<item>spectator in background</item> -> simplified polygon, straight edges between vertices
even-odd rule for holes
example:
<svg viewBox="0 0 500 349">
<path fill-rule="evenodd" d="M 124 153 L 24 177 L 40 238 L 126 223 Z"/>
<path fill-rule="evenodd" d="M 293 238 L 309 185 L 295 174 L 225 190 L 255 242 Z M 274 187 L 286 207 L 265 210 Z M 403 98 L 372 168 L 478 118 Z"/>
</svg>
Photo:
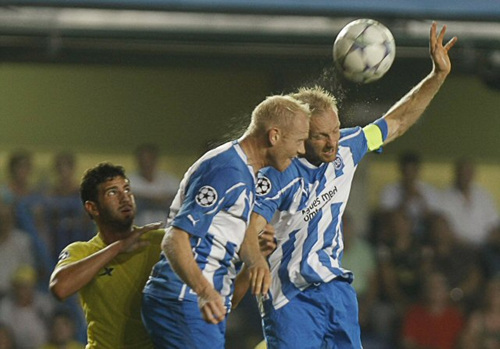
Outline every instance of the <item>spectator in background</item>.
<svg viewBox="0 0 500 349">
<path fill-rule="evenodd" d="M 49 264 L 47 250 L 45 243 L 38 232 L 37 226 L 43 222 L 43 205 L 41 205 L 39 191 L 35 190 L 32 184 L 32 173 L 33 169 L 32 158 L 32 154 L 25 150 L 17 150 L 9 156 L 7 167 L 8 173 L 7 181 L 0 189 L 0 196 L 1 200 L 12 205 L 14 212 L 14 226 L 28 233 L 31 238 L 33 244 L 33 248 L 30 253 L 33 253 L 35 257 L 35 265 L 42 281 L 43 276 L 49 268 Z"/>
<path fill-rule="evenodd" d="M 0 299 L 6 295 L 11 286 L 11 281 L 17 269 L 23 265 L 34 265 L 34 259 L 32 253 L 32 243 L 30 237 L 24 232 L 14 227 L 14 214 L 12 206 L 4 203 L 0 202 Z"/>
<path fill-rule="evenodd" d="M 16 271 L 12 279 L 12 287 L 9 295 L 0 301 L 0 322 L 8 323 L 12 329 L 17 346 L 21 349 L 29 349 L 38 348 L 46 342 L 48 336 L 47 325 L 51 314 L 54 309 L 54 304 L 51 298 L 47 295 L 36 290 L 36 285 L 37 277 L 35 269 L 30 266 L 21 266 Z"/>
<path fill-rule="evenodd" d="M 490 279 L 496 277 L 500 277 L 500 223 L 490 233 L 487 239 L 486 243 L 482 248 L 480 254 L 482 258 L 482 264 L 484 273 L 487 279 Z"/>
<path fill-rule="evenodd" d="M 86 213 L 81 204 L 79 193 L 79 186 L 75 172 L 76 170 L 76 158 L 74 153 L 64 151 L 56 154 L 53 159 L 53 176 L 54 180 L 46 192 L 44 197 L 43 204 L 44 219 L 43 224 L 38 224 L 37 228 L 43 227 L 43 231 L 39 229 L 38 233 L 43 237 L 48 249 L 51 261 L 51 268 L 55 265 L 60 252 L 65 247 L 69 244 L 76 241 L 86 241 L 94 235 L 94 229 L 93 224 Z"/>
<path fill-rule="evenodd" d="M 396 335 L 399 331 L 399 326 L 402 314 L 406 311 L 407 306 L 417 300 L 420 290 L 422 254 L 422 248 L 420 242 L 412 232 L 412 222 L 405 210 L 396 210 L 387 215 L 387 223 L 388 245 L 380 244 L 377 248 L 378 272 L 377 276 L 378 288 L 377 300 L 374 305 L 373 318 L 371 322 L 373 326 L 373 331 L 379 340 L 388 343 L 393 343 Z"/>
<path fill-rule="evenodd" d="M 32 164 L 32 157 L 31 153 L 25 150 L 17 150 L 10 155 L 8 160 L 7 177 L 7 182 L 0 190 L 3 201 L 17 203 L 22 198 L 32 194 L 31 179 L 33 165 Z"/>
<path fill-rule="evenodd" d="M 425 275 L 430 274 L 433 270 L 437 270 L 445 275 L 452 290 L 451 295 L 454 301 L 461 305 L 466 312 L 476 305 L 477 300 L 483 286 L 484 279 L 483 272 L 481 268 L 480 257 L 477 250 L 471 248 L 456 237 L 445 217 L 436 213 L 429 220 L 428 229 L 425 233 L 426 245 L 424 249 L 424 257 L 422 260 L 422 268 Z"/>
<path fill-rule="evenodd" d="M 14 349 L 18 348 L 16 347 L 14 338 L 12 330 L 6 323 L 0 322 L 0 349 Z"/>
<path fill-rule="evenodd" d="M 83 349 L 85 345 L 75 340 L 76 329 L 75 325 L 75 321 L 73 317 L 69 313 L 61 311 L 56 311 L 53 315 L 50 322 L 50 336 L 49 341 L 39 349 Z"/>
<path fill-rule="evenodd" d="M 408 349 L 432 348 L 441 349 L 451 349 L 456 348 L 460 334 L 464 324 L 464 318 L 459 308 L 451 304 L 449 297 L 450 289 L 443 274 L 436 272 L 432 272 L 427 275 L 423 281 L 422 296 L 421 300 L 410 305 L 403 318 L 403 326 L 401 344 L 401 348 Z"/>
<path fill-rule="evenodd" d="M 400 154 L 399 161 L 400 181 L 388 185 L 381 191 L 380 204 L 382 210 L 392 210 L 401 209 L 411 216 L 413 223 L 413 228 L 416 233 L 421 233 L 424 225 L 425 218 L 429 212 L 439 209 L 440 204 L 439 193 L 433 186 L 420 180 L 421 159 L 419 155 L 413 152 L 408 152 Z"/>
<path fill-rule="evenodd" d="M 79 196 L 79 186 L 75 174 L 76 161 L 74 153 L 69 152 L 60 152 L 55 155 L 53 162 L 54 176 L 55 180 L 49 191 L 49 195 L 60 197 Z"/>
<path fill-rule="evenodd" d="M 466 327 L 461 340 L 461 348 L 466 349 L 472 348 L 491 349 L 496 349 L 500 348 L 500 277 L 497 276 L 490 280 L 486 286 L 484 297 L 482 297 L 483 303 L 479 309 L 471 314 L 467 322 Z"/>
<path fill-rule="evenodd" d="M 460 158 L 455 162 L 455 172 L 454 185 L 444 192 L 443 203 L 443 210 L 454 231 L 460 239 L 475 246 L 479 246 L 485 243 L 489 232 L 499 223 L 499 217 L 497 209 L 491 195 L 474 182 L 475 172 L 475 166 L 470 159 Z"/>
<path fill-rule="evenodd" d="M 174 176 L 159 169 L 159 148 L 153 144 L 143 144 L 138 146 L 135 152 L 137 171 L 130 174 L 129 178 L 134 188 L 134 193 L 136 198 L 138 210 L 136 220 L 137 225 L 142 225 L 154 222 L 161 221 L 165 222 L 168 215 L 168 211 L 171 203 L 178 189 L 180 181 Z"/>
</svg>

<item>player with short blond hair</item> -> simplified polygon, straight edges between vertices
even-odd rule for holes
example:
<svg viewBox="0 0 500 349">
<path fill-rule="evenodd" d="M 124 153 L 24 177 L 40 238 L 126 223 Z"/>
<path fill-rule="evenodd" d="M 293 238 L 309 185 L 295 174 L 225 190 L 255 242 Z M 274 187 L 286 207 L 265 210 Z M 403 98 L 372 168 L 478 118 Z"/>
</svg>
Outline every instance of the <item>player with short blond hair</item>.
<svg viewBox="0 0 500 349">
<path fill-rule="evenodd" d="M 255 197 L 255 176 L 257 171 L 266 166 L 273 166 L 278 171 L 284 171 L 298 154 L 304 152 L 304 142 L 308 135 L 310 110 L 306 105 L 288 96 L 273 96 L 267 98 L 255 108 L 250 125 L 241 138 L 224 144 L 206 153 L 188 169 L 172 204 L 165 237 L 162 244 L 163 252 L 144 290 L 143 305 L 143 317 L 156 348 L 206 348 L 223 349 L 225 341 L 226 315 L 231 306 L 234 279 L 240 268 L 242 259 L 258 280 L 259 286 L 266 290 L 270 282 L 269 267 L 259 251 L 257 234 L 249 235 L 245 233 Z"/>
<path fill-rule="evenodd" d="M 420 117 L 447 77 L 451 69 L 448 52 L 456 42 L 456 37 L 443 46 L 445 27 L 437 35 L 437 25 L 433 22 L 430 33 L 430 50 L 433 66 L 431 73 L 409 92 L 382 117 L 367 126 L 341 129 L 334 98 L 328 93 L 319 87 L 300 89 L 293 97 L 309 104 L 312 112 L 309 137 L 306 143 L 306 155 L 295 160 L 283 173 L 268 167 L 260 171 L 258 181 L 258 194 L 247 234 L 254 234 L 263 230 L 268 222 L 275 228 L 277 247 L 268 258 L 271 267 L 272 281 L 268 299 L 260 299 L 263 312 L 263 325 L 268 348 L 362 348 L 361 344 L 356 295 L 351 285 L 353 274 L 342 267 L 343 241 L 341 220 L 346 206 L 354 174 L 360 161 L 370 151 L 374 151 L 405 133 Z M 256 277 L 250 274 L 249 282 L 253 285 Z"/>
</svg>

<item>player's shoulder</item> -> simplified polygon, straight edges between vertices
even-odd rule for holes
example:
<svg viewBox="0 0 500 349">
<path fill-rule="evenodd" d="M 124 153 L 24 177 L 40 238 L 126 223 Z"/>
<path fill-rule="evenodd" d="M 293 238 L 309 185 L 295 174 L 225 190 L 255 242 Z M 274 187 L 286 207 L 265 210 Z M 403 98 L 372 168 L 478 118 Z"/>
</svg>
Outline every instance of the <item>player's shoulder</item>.
<svg viewBox="0 0 500 349">
<path fill-rule="evenodd" d="M 342 128 L 340 131 L 340 138 L 339 142 L 344 142 L 357 136 L 361 134 L 362 134 L 362 128 L 358 126 L 354 126 L 356 127 Z"/>
<path fill-rule="evenodd" d="M 265 196 L 274 195 L 279 191 L 285 188 L 291 188 L 295 184 L 300 182 L 300 180 L 303 176 L 301 173 L 301 165 L 299 160 L 296 157 L 289 166 L 282 172 L 272 167 L 265 167 L 258 172 L 256 190 L 257 196 L 261 198 Z"/>
<path fill-rule="evenodd" d="M 76 241 L 71 243 L 64 248 L 64 250 L 75 251 L 86 251 L 99 249 L 99 248 L 95 242 L 93 237 L 91 240 L 87 241 Z"/>
<path fill-rule="evenodd" d="M 101 248 L 98 244 L 94 243 L 95 237 L 88 241 L 77 241 L 70 244 L 65 247 L 60 253 L 58 259 L 58 264 L 64 263 L 65 264 L 82 259 L 100 250 Z"/>
<path fill-rule="evenodd" d="M 245 160 L 246 158 L 240 149 L 234 143 L 228 142 L 208 152 L 201 158 L 200 158 L 197 171 L 199 175 L 220 177 L 228 180 L 240 178 L 240 179 L 246 176 L 253 177 L 252 173 L 248 170 L 248 165 Z"/>
<path fill-rule="evenodd" d="M 144 234 L 144 239 L 151 241 L 153 243 L 157 242 L 161 242 L 162 239 L 165 234 L 165 229 L 158 229 L 156 230 L 152 230 Z"/>
<path fill-rule="evenodd" d="M 300 168 L 301 166 L 299 158 L 293 158 L 291 163 L 284 171 L 280 171 L 273 167 L 269 166 L 261 169 L 258 173 L 258 178 L 265 177 L 271 180 L 279 182 L 286 182 L 292 179 L 297 178 L 300 172 Z"/>
</svg>

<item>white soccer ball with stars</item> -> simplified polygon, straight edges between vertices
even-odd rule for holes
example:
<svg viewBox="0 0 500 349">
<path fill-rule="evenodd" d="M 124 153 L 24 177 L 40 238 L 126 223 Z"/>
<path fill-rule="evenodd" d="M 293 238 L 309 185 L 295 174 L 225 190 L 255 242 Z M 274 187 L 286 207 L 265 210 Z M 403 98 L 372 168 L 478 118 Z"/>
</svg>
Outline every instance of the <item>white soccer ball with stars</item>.
<svg viewBox="0 0 500 349">
<path fill-rule="evenodd" d="M 341 30 L 336 39 L 333 46 L 333 56 L 336 67 L 339 69 L 345 78 L 356 83 L 367 83 L 375 81 L 381 78 L 389 69 L 394 61 L 396 50 L 394 38 L 392 34 L 388 28 L 382 24 L 372 19 L 358 19 L 348 24 Z"/>
</svg>

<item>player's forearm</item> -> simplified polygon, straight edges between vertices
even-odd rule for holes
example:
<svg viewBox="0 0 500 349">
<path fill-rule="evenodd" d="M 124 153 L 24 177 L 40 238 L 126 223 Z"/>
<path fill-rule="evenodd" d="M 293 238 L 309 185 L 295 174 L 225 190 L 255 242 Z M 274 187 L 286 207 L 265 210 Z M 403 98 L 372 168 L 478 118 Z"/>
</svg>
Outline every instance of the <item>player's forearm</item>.
<svg viewBox="0 0 500 349">
<path fill-rule="evenodd" d="M 162 244 L 162 248 L 175 272 L 181 279 L 185 283 L 199 295 L 203 293 L 208 288 L 214 288 L 203 275 L 194 258 L 189 238 L 189 233 L 174 227 L 165 234 Z"/>
<path fill-rule="evenodd" d="M 51 276 L 49 284 L 49 288 L 56 298 L 60 300 L 63 300 L 77 292 L 91 281 L 99 272 L 103 268 L 120 252 L 120 242 L 118 241 L 95 253 L 83 259 L 56 269 Z"/>
<path fill-rule="evenodd" d="M 232 309 L 235 309 L 244 297 L 248 290 L 250 286 L 250 278 L 247 266 L 245 264 L 242 269 L 235 279 L 233 296 L 232 299 Z"/>
<path fill-rule="evenodd" d="M 447 77 L 448 72 L 434 70 L 409 92 L 386 113 L 384 117 L 388 125 L 388 135 L 385 142 L 386 144 L 404 134 L 410 127 L 416 123 L 437 93 Z"/>
<path fill-rule="evenodd" d="M 259 242 L 259 234 L 265 227 L 267 222 L 265 218 L 260 215 L 256 213 L 252 213 L 249 224 L 245 234 L 245 238 L 240 249 L 239 255 L 242 260 L 247 266 L 251 266 L 257 262 L 260 262 L 265 259 L 260 251 Z"/>
</svg>

